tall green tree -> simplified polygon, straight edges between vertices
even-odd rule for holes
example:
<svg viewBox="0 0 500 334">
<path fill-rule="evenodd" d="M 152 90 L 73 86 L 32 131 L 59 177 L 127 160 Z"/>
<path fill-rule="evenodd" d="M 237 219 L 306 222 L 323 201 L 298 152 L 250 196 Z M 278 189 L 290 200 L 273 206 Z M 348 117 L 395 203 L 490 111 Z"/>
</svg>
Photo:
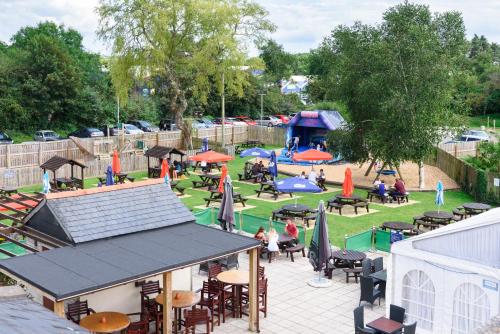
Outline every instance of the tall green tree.
<svg viewBox="0 0 500 334">
<path fill-rule="evenodd" d="M 294 71 L 297 67 L 296 60 L 293 55 L 285 51 L 282 45 L 269 38 L 266 42 L 259 46 L 260 56 L 265 65 L 265 75 L 267 79 L 272 82 L 277 83 L 284 79 L 288 79 L 290 75 L 295 74 Z"/>
<path fill-rule="evenodd" d="M 163 114 L 172 113 L 176 122 L 182 128 L 184 145 L 188 146 L 190 142 L 190 128 L 183 120 L 183 115 L 188 106 L 188 100 L 194 96 L 202 103 L 206 102 L 212 85 L 216 86 L 220 95 L 225 90 L 241 95 L 244 87 L 248 82 L 249 71 L 242 70 L 242 66 L 253 65 L 247 63 L 246 48 L 250 42 L 261 39 L 265 32 L 273 30 L 274 26 L 267 20 L 267 12 L 260 6 L 250 1 L 242 0 L 200 1 L 186 0 L 101 0 L 97 10 L 100 18 L 100 26 L 99 33 L 102 39 L 111 43 L 113 47 L 113 58 L 111 69 L 114 84 L 118 88 L 121 101 L 125 101 L 130 87 L 137 76 L 152 78 L 158 92 L 169 105 L 169 110 L 163 110 Z"/>
<path fill-rule="evenodd" d="M 460 124 L 451 106 L 454 92 L 453 79 L 457 74 L 457 62 L 465 53 L 465 37 L 463 22 L 460 13 L 450 12 L 432 15 L 427 6 L 405 2 L 384 12 L 382 25 L 369 26 L 358 23 L 351 27 L 340 26 L 323 42 L 324 54 L 331 54 L 329 70 L 321 80 L 325 83 L 325 94 L 341 100 L 347 105 L 350 115 L 345 131 L 338 136 L 343 154 L 354 161 L 363 162 L 372 159 L 378 159 L 397 165 L 403 161 L 412 161 L 420 164 L 420 187 L 424 186 L 423 161 L 442 137 L 444 129 L 452 129 Z"/>
</svg>

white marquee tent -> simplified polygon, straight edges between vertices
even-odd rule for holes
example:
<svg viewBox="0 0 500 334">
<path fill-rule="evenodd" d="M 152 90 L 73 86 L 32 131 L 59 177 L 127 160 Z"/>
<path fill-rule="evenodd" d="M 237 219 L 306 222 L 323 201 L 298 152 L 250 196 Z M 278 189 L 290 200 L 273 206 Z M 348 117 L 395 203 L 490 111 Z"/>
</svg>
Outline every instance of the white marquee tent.
<svg viewBox="0 0 500 334">
<path fill-rule="evenodd" d="M 486 323 L 493 317 L 500 313 L 500 207 L 484 213 L 394 244 L 392 246 L 388 269 L 387 306 L 391 303 L 405 307 L 407 311 L 407 322 L 418 322 L 417 333 L 456 334 L 473 333 L 474 329 Z"/>
</svg>

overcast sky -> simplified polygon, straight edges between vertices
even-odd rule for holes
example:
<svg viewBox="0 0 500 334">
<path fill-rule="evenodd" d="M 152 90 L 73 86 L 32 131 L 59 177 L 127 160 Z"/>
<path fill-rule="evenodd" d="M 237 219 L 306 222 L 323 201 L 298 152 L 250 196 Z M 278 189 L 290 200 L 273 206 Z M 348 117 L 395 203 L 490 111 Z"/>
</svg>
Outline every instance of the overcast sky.
<svg viewBox="0 0 500 334">
<path fill-rule="evenodd" d="M 293 52 L 304 52 L 316 47 L 321 41 L 335 26 L 341 24 L 350 25 L 358 19 L 364 23 L 375 23 L 380 22 L 382 13 L 389 7 L 403 1 L 389 0 L 256 0 L 269 11 L 271 20 L 277 25 L 277 31 L 271 36 L 284 46 L 286 50 Z M 97 52 L 109 53 L 106 48 L 96 37 L 95 32 L 98 22 L 94 9 L 99 0 L 0 0 L 0 40 L 7 42 L 12 35 L 20 28 L 27 25 L 33 25 L 41 21 L 48 20 L 74 28 L 84 36 L 84 44 L 87 49 Z M 483 34 L 491 41 L 500 42 L 500 0 L 427 0 L 412 0 L 415 2 L 428 4 L 433 12 L 456 10 L 462 12 L 469 38 L 475 33 L 479 35 Z"/>
</svg>

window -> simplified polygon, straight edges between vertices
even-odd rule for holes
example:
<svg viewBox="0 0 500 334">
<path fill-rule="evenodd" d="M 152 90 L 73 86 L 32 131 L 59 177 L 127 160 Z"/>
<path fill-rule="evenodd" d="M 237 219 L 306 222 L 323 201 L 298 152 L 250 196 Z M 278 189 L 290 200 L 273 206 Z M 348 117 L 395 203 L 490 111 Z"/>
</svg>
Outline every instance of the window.
<svg viewBox="0 0 500 334">
<path fill-rule="evenodd" d="M 402 284 L 402 307 L 406 308 L 407 316 L 407 322 L 410 323 L 417 321 L 419 327 L 428 330 L 432 330 L 433 326 L 435 299 L 435 289 L 433 284 L 429 277 L 422 271 L 416 270 L 410 271 L 404 276 Z"/>
<path fill-rule="evenodd" d="M 490 318 L 490 307 L 488 298 L 483 289 L 475 284 L 469 283 L 463 283 L 455 290 L 453 302 L 452 334 L 464 334 L 471 333 L 478 327 L 486 323 Z"/>
</svg>

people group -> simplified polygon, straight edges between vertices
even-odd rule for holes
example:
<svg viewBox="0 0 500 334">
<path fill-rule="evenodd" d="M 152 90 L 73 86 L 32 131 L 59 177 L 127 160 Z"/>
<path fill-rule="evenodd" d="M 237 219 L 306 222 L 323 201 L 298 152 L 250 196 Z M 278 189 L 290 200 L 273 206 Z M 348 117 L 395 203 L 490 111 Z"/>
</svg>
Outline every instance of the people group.
<svg viewBox="0 0 500 334">
<path fill-rule="evenodd" d="M 280 245 L 278 241 L 279 239 L 279 235 L 275 228 L 272 226 L 267 234 L 265 229 L 262 225 L 255 234 L 254 238 L 262 242 L 263 247 L 266 247 L 267 251 L 272 253 L 281 254 Z M 291 246 L 299 243 L 298 236 L 299 238 L 299 231 L 297 227 L 291 220 L 287 220 L 285 228 L 283 233 L 294 239 L 285 246 Z"/>
<path fill-rule="evenodd" d="M 396 178 L 393 188 L 387 190 L 386 185 L 384 180 L 377 177 L 373 183 L 373 188 L 372 192 L 378 194 L 379 196 L 390 197 L 394 200 L 397 200 L 397 196 L 403 196 L 409 194 L 406 190 L 404 181 L 400 178 Z"/>
</svg>

